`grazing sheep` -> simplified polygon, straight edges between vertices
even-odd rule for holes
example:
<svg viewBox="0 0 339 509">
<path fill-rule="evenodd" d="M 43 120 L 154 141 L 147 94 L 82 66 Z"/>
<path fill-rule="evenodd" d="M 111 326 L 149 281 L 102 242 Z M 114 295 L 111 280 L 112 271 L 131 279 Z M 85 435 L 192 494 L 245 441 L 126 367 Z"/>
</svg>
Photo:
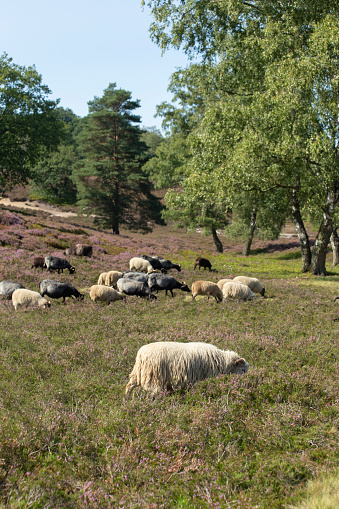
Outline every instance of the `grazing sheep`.
<svg viewBox="0 0 339 509">
<path fill-rule="evenodd" d="M 234 278 L 234 281 L 237 281 L 249 287 L 254 293 L 258 293 L 263 296 L 264 296 L 265 292 L 265 289 L 257 278 L 253 278 L 245 276 L 238 276 Z"/>
<path fill-rule="evenodd" d="M 124 299 L 124 295 L 116 290 L 112 288 L 102 285 L 93 285 L 90 289 L 90 298 L 95 302 L 99 301 L 100 302 L 106 302 L 108 306 L 112 302 Z"/>
<path fill-rule="evenodd" d="M 166 296 L 169 290 L 173 298 L 173 289 L 179 289 L 186 292 L 190 292 L 189 288 L 185 282 L 181 283 L 177 281 L 174 277 L 156 273 L 148 275 L 148 285 L 151 290 L 152 291 L 156 290 L 157 291 L 161 290 L 165 290 Z"/>
<path fill-rule="evenodd" d="M 130 271 L 134 270 L 138 272 L 151 273 L 155 271 L 149 261 L 146 260 L 138 257 L 135 257 L 130 260 L 129 265 Z"/>
<path fill-rule="evenodd" d="M 203 267 L 205 271 L 207 267 L 210 271 L 212 270 L 212 266 L 210 261 L 208 259 L 200 257 L 197 257 L 195 261 L 194 268 L 199 267 L 199 272 L 201 267 Z"/>
<path fill-rule="evenodd" d="M 154 394 L 162 391 L 171 390 L 192 386 L 198 381 L 224 374 L 234 373 L 241 374 L 248 372 L 249 364 L 234 351 L 222 350 L 213 345 L 201 342 L 183 343 L 165 341 L 147 344 L 141 347 L 137 354 L 135 364 L 131 373 L 129 382 L 126 388 L 126 397 L 128 397 L 135 387 L 140 386 Z"/>
<path fill-rule="evenodd" d="M 56 299 L 63 298 L 63 303 L 65 303 L 65 298 L 68 297 L 72 297 L 72 296 L 78 300 L 84 300 L 84 294 L 81 294 L 75 287 L 68 283 L 64 282 L 58 282 L 50 279 L 46 279 L 41 281 L 39 285 L 40 291 L 41 296 L 44 297 L 46 295 L 52 299 Z"/>
<path fill-rule="evenodd" d="M 197 281 L 192 284 L 192 299 L 194 300 L 197 295 L 201 295 L 208 296 L 208 300 L 210 296 L 214 297 L 217 303 L 221 302 L 223 299 L 223 295 L 221 290 L 216 283 L 209 281 Z"/>
<path fill-rule="evenodd" d="M 131 279 L 135 281 L 144 283 L 148 283 L 148 281 L 149 275 L 141 272 L 129 271 L 125 271 L 122 276 L 122 278 L 127 279 Z"/>
<path fill-rule="evenodd" d="M 232 282 L 234 280 L 230 279 L 224 278 L 226 279 L 222 279 L 218 281 L 217 285 L 220 289 L 221 291 L 222 289 L 224 284 L 228 282 Z"/>
<path fill-rule="evenodd" d="M 119 279 L 123 276 L 123 272 L 113 270 L 108 272 L 107 271 L 104 284 L 107 286 L 111 287 L 116 288 L 116 284 L 118 280 Z M 97 283 L 100 284 L 102 283 Z"/>
<path fill-rule="evenodd" d="M 176 269 L 179 273 L 181 271 L 181 267 L 179 264 L 175 264 L 170 261 L 170 260 L 162 258 L 162 257 L 157 256 L 153 258 L 159 260 L 162 266 L 162 268 L 166 270 L 167 271 L 172 269 Z"/>
<path fill-rule="evenodd" d="M 48 271 L 57 270 L 59 275 L 61 270 L 62 274 L 64 269 L 68 269 L 70 274 L 74 273 L 76 268 L 72 266 L 66 259 L 53 256 L 46 256 L 44 262 L 44 268 L 47 268 Z"/>
<path fill-rule="evenodd" d="M 40 308 L 45 308 L 50 307 L 50 302 L 48 301 L 37 292 L 21 288 L 14 291 L 12 295 L 12 299 L 13 305 L 16 310 L 21 307 L 37 306 Z"/>
<path fill-rule="evenodd" d="M 104 272 L 100 274 L 98 280 L 97 285 L 105 285 L 106 278 L 107 274 L 107 272 Z"/>
<path fill-rule="evenodd" d="M 163 273 L 167 273 L 166 269 L 164 269 L 160 261 L 156 258 L 151 257 L 146 255 L 141 255 L 140 258 L 147 260 L 152 266 L 154 270 L 159 270 Z"/>
<path fill-rule="evenodd" d="M 17 289 L 24 289 L 24 287 L 22 284 L 10 281 L 11 280 L 5 280 L 0 283 L 0 295 L 7 298 L 7 299 L 11 299 L 12 297 L 13 292 Z"/>
<path fill-rule="evenodd" d="M 117 287 L 119 292 L 123 293 L 127 295 L 142 297 L 146 297 L 150 299 L 157 299 L 157 297 L 151 293 L 150 289 L 145 282 L 142 282 L 127 278 L 122 278 L 117 281 Z"/>
<path fill-rule="evenodd" d="M 44 257 L 36 256 L 33 258 L 33 262 L 31 268 L 37 269 L 39 267 L 43 270 L 45 261 Z"/>
<path fill-rule="evenodd" d="M 230 281 L 232 282 L 224 283 L 222 291 L 224 299 L 228 299 L 229 298 L 234 299 L 238 299 L 242 301 L 257 299 L 255 293 L 247 286 L 239 282 L 235 281 Z"/>
<path fill-rule="evenodd" d="M 71 255 L 82 256 L 86 256 L 90 257 L 92 256 L 93 248 L 91 245 L 85 244 L 76 244 L 76 245 L 66 249 L 64 253 L 64 255 L 68 256 Z"/>
</svg>

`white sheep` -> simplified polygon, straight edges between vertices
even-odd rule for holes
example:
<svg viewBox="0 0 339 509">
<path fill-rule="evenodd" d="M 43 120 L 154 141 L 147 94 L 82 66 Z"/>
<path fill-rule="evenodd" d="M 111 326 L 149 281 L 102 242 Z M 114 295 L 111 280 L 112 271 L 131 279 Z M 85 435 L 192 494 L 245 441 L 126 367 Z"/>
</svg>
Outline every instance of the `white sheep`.
<svg viewBox="0 0 339 509">
<path fill-rule="evenodd" d="M 237 281 L 242 283 L 249 287 L 254 293 L 258 293 L 263 296 L 264 296 L 265 292 L 265 289 L 257 278 L 253 278 L 245 276 L 238 276 L 234 278 L 234 281 Z"/>
<path fill-rule="evenodd" d="M 138 257 L 135 257 L 131 259 L 129 263 L 129 267 L 131 271 L 134 270 L 139 272 L 150 273 L 155 272 L 152 266 L 149 261 L 146 260 Z"/>
<path fill-rule="evenodd" d="M 128 397 L 135 387 L 141 386 L 146 390 L 155 394 L 161 391 L 171 390 L 192 386 L 198 381 L 224 374 L 234 373 L 241 374 L 248 372 L 249 364 L 234 351 L 222 350 L 213 345 L 201 342 L 182 343 L 166 341 L 147 344 L 141 347 L 137 354 L 135 364 L 131 373 L 129 381 L 126 387 L 126 397 Z"/>
<path fill-rule="evenodd" d="M 197 295 L 201 295 L 208 296 L 208 297 L 213 296 L 217 302 L 221 302 L 223 298 L 223 295 L 221 290 L 216 283 L 209 281 L 197 281 L 192 284 L 192 300 L 193 298 L 194 300 Z"/>
<path fill-rule="evenodd" d="M 252 300 L 256 298 L 256 296 L 249 287 L 239 282 L 231 281 L 232 282 L 224 283 L 222 291 L 224 299 L 228 299 L 229 298 L 242 300 L 240 301 Z"/>
<path fill-rule="evenodd" d="M 227 282 L 231 282 L 234 280 L 230 279 L 224 278 L 226 279 L 222 279 L 218 281 L 217 285 L 220 289 L 222 292 L 223 285 Z"/>
<path fill-rule="evenodd" d="M 48 301 L 37 292 L 21 288 L 14 291 L 12 295 L 12 299 L 13 305 L 16 310 L 21 307 L 32 307 L 37 306 L 40 308 L 45 308 L 50 307 L 50 302 Z"/>
<path fill-rule="evenodd" d="M 100 274 L 98 280 L 97 285 L 105 285 L 106 275 L 107 277 L 107 272 L 104 272 Z"/>
<path fill-rule="evenodd" d="M 108 272 L 107 271 L 104 284 L 107 286 L 113 287 L 116 288 L 116 284 L 118 280 L 118 279 L 122 278 L 123 274 L 122 272 L 113 270 Z M 103 283 L 99 283 L 97 284 L 101 284 Z"/>
<path fill-rule="evenodd" d="M 90 298 L 95 302 L 99 301 L 102 302 L 106 302 L 108 306 L 112 302 L 125 299 L 125 296 L 113 288 L 102 285 L 93 285 L 90 289 Z"/>
</svg>

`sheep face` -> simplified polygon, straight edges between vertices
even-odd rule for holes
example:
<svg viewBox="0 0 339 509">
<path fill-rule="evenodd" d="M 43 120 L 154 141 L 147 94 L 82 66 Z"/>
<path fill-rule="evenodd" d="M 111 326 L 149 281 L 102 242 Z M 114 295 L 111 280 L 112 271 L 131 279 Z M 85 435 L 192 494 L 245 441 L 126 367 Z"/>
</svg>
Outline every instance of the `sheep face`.
<svg viewBox="0 0 339 509">
<path fill-rule="evenodd" d="M 263 296 L 264 297 L 265 292 L 265 288 L 263 288 L 260 293 L 262 297 Z"/>
<path fill-rule="evenodd" d="M 249 368 L 249 364 L 243 358 L 239 358 L 234 362 L 230 371 L 230 373 L 233 373 L 241 375 L 246 374 Z"/>
<path fill-rule="evenodd" d="M 74 273 L 76 269 L 74 268 L 76 267 L 72 266 L 69 268 L 69 273 L 72 274 Z"/>
<path fill-rule="evenodd" d="M 179 289 L 185 292 L 191 292 L 191 291 L 188 286 L 184 281 Z"/>
</svg>

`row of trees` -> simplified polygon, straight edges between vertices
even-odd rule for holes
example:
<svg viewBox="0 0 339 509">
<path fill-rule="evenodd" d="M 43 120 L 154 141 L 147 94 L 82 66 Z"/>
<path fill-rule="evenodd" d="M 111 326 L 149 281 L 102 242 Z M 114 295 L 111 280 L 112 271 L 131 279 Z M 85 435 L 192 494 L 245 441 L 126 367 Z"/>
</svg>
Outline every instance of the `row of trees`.
<svg viewBox="0 0 339 509">
<path fill-rule="evenodd" d="M 96 97 L 89 103 L 89 114 L 80 120 L 71 110 L 58 107 L 58 101 L 48 100 L 50 91 L 34 67 L 28 68 L 17 66 L 6 54 L 0 58 L 0 160 L 0 184 L 3 192 L 12 188 L 15 184 L 31 182 L 33 191 L 39 196 L 58 203 L 78 203 L 82 209 L 95 216 L 95 222 L 100 226 L 111 229 L 114 234 L 119 234 L 121 224 L 131 229 L 150 230 L 153 223 L 163 223 L 161 215 L 162 206 L 159 199 L 152 193 L 153 186 L 142 167 L 153 154 L 161 136 L 155 132 L 146 132 L 139 127 L 140 117 L 133 112 L 140 106 L 139 101 L 132 101 L 130 92 L 116 88 L 116 84 L 110 84 L 101 98 Z"/>
<path fill-rule="evenodd" d="M 339 198 L 339 168 L 338 147 L 339 125 L 339 14 L 338 3 L 330 0 L 294 2 L 287 0 L 222 0 L 206 2 L 199 0 L 151 0 L 147 2 L 154 19 L 151 29 L 152 39 L 164 50 L 170 47 L 181 48 L 195 61 L 185 69 L 172 75 L 171 84 L 175 105 L 162 103 L 157 112 L 164 117 L 164 125 L 170 135 L 156 151 L 157 157 L 147 163 L 146 168 L 159 187 L 171 185 L 172 189 L 167 194 L 167 215 L 189 227 L 203 226 L 213 234 L 218 250 L 223 248 L 216 232 L 219 227 L 239 232 L 248 231 L 244 254 L 248 253 L 255 230 L 264 236 L 277 236 L 287 218 L 292 218 L 300 240 L 303 272 L 310 270 L 315 274 L 326 274 L 325 261 L 330 236 L 337 250 L 337 213 Z M 320 226 L 312 251 L 305 224 L 306 219 Z M 227 227 L 231 212 L 232 224 Z"/>
</svg>

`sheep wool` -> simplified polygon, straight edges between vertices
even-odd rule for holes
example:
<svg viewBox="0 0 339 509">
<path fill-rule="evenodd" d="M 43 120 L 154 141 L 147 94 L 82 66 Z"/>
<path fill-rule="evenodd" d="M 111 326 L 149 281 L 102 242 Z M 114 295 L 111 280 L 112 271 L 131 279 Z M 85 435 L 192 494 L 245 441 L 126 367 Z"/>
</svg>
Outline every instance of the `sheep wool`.
<svg viewBox="0 0 339 509">
<path fill-rule="evenodd" d="M 234 278 L 234 281 L 237 281 L 249 287 L 254 293 L 258 293 L 263 296 L 264 296 L 265 292 L 265 289 L 257 278 L 253 278 L 245 276 L 238 276 Z"/>
<path fill-rule="evenodd" d="M 232 282 L 224 283 L 222 291 L 224 299 L 238 299 L 242 301 L 252 300 L 256 298 L 256 296 L 249 287 L 239 282 L 231 281 Z"/>
<path fill-rule="evenodd" d="M 120 293 L 116 290 L 110 287 L 102 285 L 93 285 L 90 289 L 90 298 L 95 302 L 99 301 L 100 302 L 106 302 L 108 306 L 112 302 L 124 299 L 124 295 Z"/>
<path fill-rule="evenodd" d="M 221 290 L 216 283 L 209 281 L 197 281 L 192 284 L 192 297 L 194 300 L 197 295 L 201 295 L 208 296 L 208 297 L 213 296 L 217 302 L 221 302 L 223 298 L 223 295 Z"/>
<path fill-rule="evenodd" d="M 33 307 L 37 306 L 40 308 L 45 308 L 50 307 L 50 302 L 48 301 L 37 292 L 21 288 L 14 291 L 12 295 L 12 300 L 15 311 L 21 307 Z"/>
<path fill-rule="evenodd" d="M 138 257 L 135 257 L 130 260 L 129 265 L 130 271 L 134 270 L 138 272 L 139 272 L 151 273 L 155 271 L 149 261 L 146 260 Z"/>
<path fill-rule="evenodd" d="M 230 279 L 224 278 L 226 279 L 222 279 L 218 281 L 217 285 L 220 289 L 222 292 L 223 285 L 228 282 L 232 282 L 234 280 Z"/>
<path fill-rule="evenodd" d="M 97 285 L 105 285 L 106 278 L 107 274 L 107 272 L 104 272 L 100 274 L 98 280 Z"/>
<path fill-rule="evenodd" d="M 147 344 L 140 348 L 136 357 L 136 361 L 126 388 L 126 398 L 135 388 L 139 386 L 155 394 L 161 391 L 172 390 L 192 386 L 198 381 L 224 374 L 234 373 L 241 374 L 248 372 L 249 364 L 234 351 L 222 350 L 213 345 L 201 342 L 182 343 L 165 341 Z"/>
<path fill-rule="evenodd" d="M 106 273 L 105 282 L 100 284 L 104 284 L 111 287 L 115 288 L 118 286 L 116 286 L 118 279 L 122 278 L 123 274 L 122 272 L 113 270 Z"/>
</svg>

